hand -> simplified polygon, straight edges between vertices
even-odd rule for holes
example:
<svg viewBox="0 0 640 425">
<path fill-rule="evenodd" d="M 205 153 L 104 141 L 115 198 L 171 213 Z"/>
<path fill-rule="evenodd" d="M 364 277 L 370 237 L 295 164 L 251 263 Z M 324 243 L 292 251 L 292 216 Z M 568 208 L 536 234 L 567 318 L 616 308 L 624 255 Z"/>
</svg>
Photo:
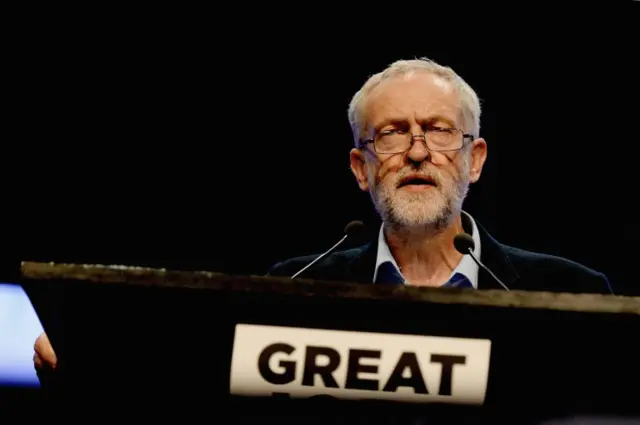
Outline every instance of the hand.
<svg viewBox="0 0 640 425">
<path fill-rule="evenodd" d="M 55 369 L 57 365 L 57 358 L 52 346 L 46 334 L 47 333 L 42 333 L 36 340 L 34 346 L 34 355 L 33 359 L 35 368 L 38 370 L 45 368 Z"/>
</svg>

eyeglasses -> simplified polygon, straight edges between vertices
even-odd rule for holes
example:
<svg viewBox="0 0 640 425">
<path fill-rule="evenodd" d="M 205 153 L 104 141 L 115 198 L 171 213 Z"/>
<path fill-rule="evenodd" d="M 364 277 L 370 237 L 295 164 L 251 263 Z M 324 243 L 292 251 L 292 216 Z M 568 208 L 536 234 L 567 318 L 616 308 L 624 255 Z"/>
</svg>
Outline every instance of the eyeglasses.
<svg viewBox="0 0 640 425">
<path fill-rule="evenodd" d="M 359 148 L 362 149 L 368 144 L 373 143 L 375 153 L 383 154 L 392 154 L 403 153 L 409 151 L 413 145 L 413 141 L 417 138 L 423 139 L 428 150 L 440 152 L 461 150 L 464 146 L 466 141 L 475 139 L 473 135 L 464 133 L 458 129 L 453 128 L 433 127 L 428 128 L 424 135 L 414 135 L 410 132 L 399 130 L 388 130 L 375 134 L 373 139 L 364 140 L 359 143 Z"/>
</svg>

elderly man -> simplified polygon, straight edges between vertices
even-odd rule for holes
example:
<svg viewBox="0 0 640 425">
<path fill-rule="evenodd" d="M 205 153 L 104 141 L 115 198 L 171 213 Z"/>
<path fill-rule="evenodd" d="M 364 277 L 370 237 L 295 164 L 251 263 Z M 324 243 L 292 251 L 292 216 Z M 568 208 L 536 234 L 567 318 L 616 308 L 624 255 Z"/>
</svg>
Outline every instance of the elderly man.
<svg viewBox="0 0 640 425">
<path fill-rule="evenodd" d="M 478 267 L 470 256 L 461 254 L 454 246 L 454 236 L 463 232 L 472 236 L 475 254 L 508 289 L 572 292 L 611 293 L 611 288 L 605 276 L 569 260 L 530 252 L 500 244 L 468 214 L 461 209 L 469 185 L 479 180 L 487 155 L 487 143 L 479 137 L 480 121 L 480 103 L 474 90 L 451 69 L 426 59 L 395 62 L 382 72 L 372 76 L 354 96 L 349 108 L 349 118 L 356 146 L 350 153 L 351 168 L 361 189 L 370 193 L 373 202 L 383 221 L 377 240 L 362 247 L 333 253 L 306 270 L 304 276 L 311 278 L 381 284 L 401 284 L 432 287 L 450 286 L 483 289 L 503 289 L 493 276 Z M 291 276 L 314 260 L 316 255 L 291 259 L 275 265 L 268 274 L 275 276 Z M 55 367 L 56 357 L 44 333 L 36 341 L 34 361 L 38 369 L 46 365 Z"/>
<path fill-rule="evenodd" d="M 349 118 L 355 143 L 350 155 L 351 168 L 361 189 L 369 193 L 383 223 L 376 241 L 363 247 L 332 254 L 304 272 L 306 277 L 368 283 L 391 283 L 433 287 L 450 286 L 482 289 L 505 288 L 489 274 L 479 268 L 471 256 L 461 254 L 454 246 L 454 237 L 461 232 L 471 235 L 474 242 L 474 253 L 508 289 L 568 292 L 611 292 L 607 277 L 566 259 L 529 252 L 500 244 L 468 214 L 461 210 L 469 185 L 479 180 L 487 155 L 487 143 L 479 135 L 481 110 L 478 97 L 472 88 L 450 68 L 426 59 L 397 61 L 382 72 L 372 76 L 354 96 L 349 108 Z M 312 261 L 314 257 L 300 257 L 273 266 L 270 275 L 292 275 Z"/>
</svg>

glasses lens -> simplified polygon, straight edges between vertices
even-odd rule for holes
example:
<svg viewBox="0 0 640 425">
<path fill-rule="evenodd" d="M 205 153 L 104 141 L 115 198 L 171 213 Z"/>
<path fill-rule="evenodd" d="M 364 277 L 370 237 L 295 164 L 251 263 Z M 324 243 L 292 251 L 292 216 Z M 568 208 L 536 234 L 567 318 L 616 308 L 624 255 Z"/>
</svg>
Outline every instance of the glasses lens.
<svg viewBox="0 0 640 425">
<path fill-rule="evenodd" d="M 444 128 L 442 129 L 436 129 L 428 131 L 426 136 L 429 149 L 438 151 L 455 150 L 460 149 L 463 144 L 463 136 L 462 132 L 456 129 L 448 129 Z"/>
<path fill-rule="evenodd" d="M 382 153 L 395 153 L 407 151 L 411 146 L 411 134 L 407 133 L 393 132 L 379 134 L 375 141 L 375 147 L 377 152 Z"/>
</svg>

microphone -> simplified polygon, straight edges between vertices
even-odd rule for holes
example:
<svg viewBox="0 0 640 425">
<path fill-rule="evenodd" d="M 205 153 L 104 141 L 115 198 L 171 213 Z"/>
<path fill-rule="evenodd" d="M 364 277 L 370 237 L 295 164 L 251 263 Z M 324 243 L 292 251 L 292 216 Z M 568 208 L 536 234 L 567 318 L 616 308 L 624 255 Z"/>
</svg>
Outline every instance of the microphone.
<svg viewBox="0 0 640 425">
<path fill-rule="evenodd" d="M 365 234 L 365 226 L 362 221 L 356 221 L 352 221 L 345 226 L 344 232 L 344 236 L 333 246 L 327 251 L 322 254 L 316 258 L 306 266 L 293 275 L 290 279 L 294 279 L 309 268 L 333 252 L 349 238 L 349 237 L 357 239 L 361 237 Z"/>
<path fill-rule="evenodd" d="M 455 247 L 457 251 L 464 255 L 469 254 L 476 263 L 480 267 L 490 274 L 494 279 L 497 282 L 506 290 L 509 291 L 509 288 L 487 267 L 477 258 L 473 252 L 475 247 L 475 243 L 471 235 L 464 233 L 458 233 L 454 238 L 453 242 Z"/>
</svg>

